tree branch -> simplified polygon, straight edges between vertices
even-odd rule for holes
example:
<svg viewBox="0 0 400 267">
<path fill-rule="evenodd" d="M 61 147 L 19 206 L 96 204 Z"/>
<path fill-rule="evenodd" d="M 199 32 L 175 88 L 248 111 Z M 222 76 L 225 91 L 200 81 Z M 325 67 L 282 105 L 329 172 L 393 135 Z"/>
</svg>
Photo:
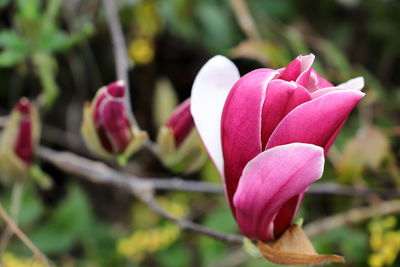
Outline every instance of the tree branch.
<svg viewBox="0 0 400 267">
<path fill-rule="evenodd" d="M 111 36 L 113 45 L 113 49 L 117 79 L 125 81 L 126 90 L 125 101 L 129 112 L 128 112 L 134 124 L 138 125 L 137 121 L 132 111 L 130 100 L 129 80 L 128 73 L 129 68 L 127 50 L 122 28 L 118 15 L 118 11 L 115 4 L 116 0 L 102 0 L 103 6 L 105 10 L 107 22 Z"/>
<path fill-rule="evenodd" d="M 308 224 L 304 228 L 305 232 L 311 237 L 319 235 L 340 227 L 345 225 L 349 225 L 356 224 L 376 216 L 384 216 L 386 215 L 400 213 L 400 200 L 392 200 L 388 201 L 366 207 L 360 207 L 351 209 L 345 212 L 321 219 Z"/>
<path fill-rule="evenodd" d="M 91 160 L 77 155 L 70 152 L 58 152 L 45 147 L 40 147 L 37 151 L 37 155 L 41 158 L 51 163 L 61 169 L 68 172 L 82 177 L 82 176 L 95 183 L 106 183 L 127 190 L 131 187 L 136 187 L 140 188 L 143 186 L 150 187 L 155 190 L 171 190 L 218 194 L 223 194 L 224 190 L 221 184 L 217 183 L 193 181 L 186 180 L 179 177 L 168 177 L 164 178 L 148 177 L 139 177 L 135 175 L 117 171 L 109 167 L 105 164 L 101 162 Z M 333 183 L 318 183 L 311 185 L 307 193 L 310 194 L 327 194 L 353 196 L 366 197 L 381 195 L 388 197 L 400 196 L 399 190 L 388 190 L 386 189 L 374 190 L 362 188 L 356 188 L 349 186 L 344 186 Z"/>
<path fill-rule="evenodd" d="M 242 243 L 242 236 L 233 234 L 226 234 L 211 230 L 205 227 L 187 220 L 175 218 L 163 209 L 154 199 L 154 190 L 159 189 L 164 189 L 168 186 L 164 179 L 156 178 L 142 179 L 129 174 L 118 172 L 103 163 L 90 160 L 73 154 L 69 152 L 56 152 L 48 148 L 41 147 L 37 149 L 37 155 L 46 161 L 69 173 L 85 178 L 90 181 L 96 183 L 108 184 L 112 186 L 127 190 L 147 205 L 154 211 L 163 217 L 179 225 L 181 229 L 195 231 L 219 240 L 232 243 Z M 211 191 L 220 190 L 210 184 L 195 182 L 184 183 L 176 179 L 170 184 L 176 189 L 180 189 L 184 188 L 190 191 L 199 191 L 197 185 L 201 185 L 200 189 Z"/>
<path fill-rule="evenodd" d="M 108 184 L 112 186 L 126 190 L 131 193 L 146 204 L 154 211 L 163 217 L 179 225 L 182 229 L 198 232 L 216 239 L 232 243 L 238 244 L 242 242 L 242 236 L 238 235 L 226 234 L 214 231 L 205 227 L 187 220 L 178 219 L 172 216 L 161 207 L 154 199 L 154 190 L 177 190 L 208 193 L 224 193 L 220 184 L 192 181 L 185 181 L 178 177 L 170 178 L 141 178 L 137 176 L 117 171 L 100 162 L 93 161 L 69 152 L 57 152 L 49 148 L 41 147 L 37 149 L 37 155 L 44 160 L 67 172 L 86 179 L 94 183 Z M 346 224 L 355 224 L 372 217 L 376 215 L 383 215 L 400 212 L 400 200 L 398 201 L 390 201 L 374 206 L 362 208 L 355 208 L 343 213 L 313 222 L 305 226 L 305 230 L 310 236 L 314 236 L 336 228 Z M 342 186 L 332 183 L 323 183 L 312 185 L 309 190 L 309 193 L 316 194 L 333 194 L 364 197 L 380 195 L 389 191 L 377 191 L 366 189 L 358 189 L 346 186 Z M 392 191 L 393 195 L 399 195 L 399 191 Z"/>
<path fill-rule="evenodd" d="M 235 16 L 240 27 L 244 32 L 249 39 L 260 40 L 261 38 L 255 23 L 247 5 L 246 0 L 231 0 L 230 2 Z"/>
<path fill-rule="evenodd" d="M 43 262 L 46 266 L 50 266 L 50 262 L 46 256 L 38 249 L 13 221 L 4 209 L 1 203 L 0 204 L 0 217 L 4 220 L 7 225 L 13 232 L 32 252 L 36 258 Z"/>
</svg>

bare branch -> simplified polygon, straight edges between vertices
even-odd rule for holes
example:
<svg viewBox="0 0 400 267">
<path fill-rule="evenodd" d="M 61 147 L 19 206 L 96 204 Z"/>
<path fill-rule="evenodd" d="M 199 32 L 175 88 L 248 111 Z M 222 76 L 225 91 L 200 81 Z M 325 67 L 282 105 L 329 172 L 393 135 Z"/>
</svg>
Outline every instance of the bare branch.
<svg viewBox="0 0 400 267">
<path fill-rule="evenodd" d="M 316 236 L 335 229 L 345 225 L 353 225 L 377 216 L 383 216 L 391 214 L 396 214 L 400 213 L 400 200 L 391 200 L 374 205 L 366 207 L 360 207 L 351 209 L 345 212 L 321 219 L 308 224 L 304 228 L 305 232 L 311 237 Z"/>
<path fill-rule="evenodd" d="M 237 20 L 239 25 L 249 39 L 260 40 L 261 38 L 256 26 L 256 25 L 250 12 L 247 5 L 246 0 L 231 0 L 230 2 L 233 10 L 233 12 Z"/>
<path fill-rule="evenodd" d="M 50 262 L 46 256 L 39 250 L 13 221 L 4 209 L 1 203 L 0 204 L 0 217 L 4 220 L 7 225 L 13 232 L 32 252 L 36 258 L 43 262 L 46 266 L 50 266 Z"/>
<path fill-rule="evenodd" d="M 44 160 L 67 172 L 84 178 L 95 183 L 101 183 L 106 184 L 126 190 L 134 195 L 146 204 L 154 211 L 165 218 L 178 224 L 182 229 L 194 231 L 207 235 L 216 239 L 237 244 L 241 243 L 242 236 L 238 235 L 226 234 L 217 232 L 187 220 L 178 219 L 172 216 L 164 210 L 154 199 L 154 190 L 179 190 L 196 192 L 215 193 L 224 193 L 222 188 L 219 184 L 183 180 L 177 177 L 164 179 L 160 178 L 142 178 L 129 174 L 117 171 L 100 162 L 93 161 L 79 156 L 69 152 L 57 152 L 47 148 L 42 147 L 37 150 L 37 155 Z M 373 217 L 377 215 L 384 215 L 400 212 L 400 201 L 390 201 L 374 206 L 362 208 L 355 208 L 343 213 L 326 218 L 309 224 L 305 226 L 305 231 L 311 236 L 315 236 L 324 232 L 329 231 L 346 224 L 355 224 Z M 346 186 L 342 186 L 332 183 L 313 184 L 310 188 L 309 193 L 318 194 L 335 194 L 353 196 L 360 196 L 367 197 L 379 194 L 387 193 L 389 191 L 375 191 L 367 189 L 358 189 Z M 399 191 L 392 191 L 393 195 L 399 195 Z"/>
<path fill-rule="evenodd" d="M 38 156 L 65 171 L 71 173 L 95 183 L 99 183 L 108 184 L 112 186 L 127 190 L 150 207 L 154 211 L 165 218 L 176 223 L 184 230 L 189 230 L 197 232 L 225 242 L 238 243 L 242 243 L 242 236 L 217 232 L 200 225 L 187 220 L 179 219 L 172 216 L 161 207 L 154 199 L 154 190 L 166 187 L 167 183 L 161 179 L 157 178 L 141 179 L 135 176 L 124 173 L 118 172 L 103 163 L 90 160 L 73 154 L 69 152 L 56 152 L 50 149 L 41 147 L 37 151 Z M 190 191 L 199 191 L 196 187 L 196 182 L 191 182 L 185 185 L 186 189 L 190 189 Z M 182 183 L 175 179 L 171 184 L 177 189 L 182 187 Z M 211 191 L 217 189 L 207 184 L 203 184 L 203 189 Z"/>
<path fill-rule="evenodd" d="M 11 199 L 11 204 L 10 211 L 11 219 L 15 222 L 16 226 L 18 222 L 18 214 L 20 209 L 22 197 L 23 187 L 23 182 L 21 181 L 15 181 L 12 192 Z M 11 239 L 13 235 L 13 232 L 9 226 L 8 225 L 2 235 L 0 242 L 0 252 L 4 252 L 8 245 L 8 244 Z"/>
<path fill-rule="evenodd" d="M 129 112 L 128 112 L 134 124 L 138 126 L 138 124 L 132 110 L 130 102 L 130 98 L 129 81 L 128 72 L 129 68 L 127 50 L 122 28 L 118 15 L 118 10 L 115 4 L 116 0 L 102 0 L 103 6 L 105 10 L 106 14 L 107 21 L 111 35 L 113 45 L 113 49 L 115 64 L 116 73 L 118 80 L 124 80 L 126 88 L 125 102 Z"/>
</svg>

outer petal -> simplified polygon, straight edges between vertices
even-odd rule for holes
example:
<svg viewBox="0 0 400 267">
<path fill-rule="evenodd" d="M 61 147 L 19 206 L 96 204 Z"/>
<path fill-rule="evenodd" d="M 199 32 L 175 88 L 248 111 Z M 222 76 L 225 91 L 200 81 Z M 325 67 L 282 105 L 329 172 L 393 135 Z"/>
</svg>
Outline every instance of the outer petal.
<svg viewBox="0 0 400 267">
<path fill-rule="evenodd" d="M 329 93 L 332 92 L 340 90 L 354 90 L 359 91 L 363 89 L 364 85 L 364 81 L 363 77 L 358 77 L 350 80 L 335 87 L 328 87 L 315 91 L 311 94 L 313 99 Z"/>
<path fill-rule="evenodd" d="M 102 126 L 99 130 L 100 132 L 104 128 L 105 133 L 108 139 L 112 146 L 112 151 L 115 153 L 122 153 L 131 141 L 133 137 L 132 135 L 131 126 L 127 116 L 127 110 L 123 101 L 123 99 L 114 99 L 107 101 L 103 101 L 102 105 L 99 107 L 101 115 L 102 121 L 103 121 Z"/>
<path fill-rule="evenodd" d="M 223 161 L 221 141 L 221 116 L 224 104 L 230 90 L 235 83 L 240 77 L 239 71 L 233 63 L 225 57 L 221 56 L 215 56 L 206 63 L 198 73 L 193 85 L 191 95 L 191 112 L 200 136 L 209 154 L 221 175 L 223 178 Z"/>
<path fill-rule="evenodd" d="M 288 82 L 278 79 L 277 80 L 273 80 L 268 84 L 265 99 L 262 110 L 262 147 L 266 147 L 265 146 L 271 134 L 282 119 L 294 108 L 299 105 L 312 99 L 309 93 L 304 87 L 300 86 L 294 82 Z"/>
<path fill-rule="evenodd" d="M 190 98 L 180 104 L 175 110 L 168 120 L 166 125 L 172 129 L 176 147 L 179 147 L 185 139 L 190 133 L 194 127 L 194 123 L 193 118 L 190 111 Z"/>
<path fill-rule="evenodd" d="M 328 149 L 327 145 L 333 142 L 332 138 L 338 133 L 340 128 L 354 107 L 361 99 L 365 94 L 361 92 L 352 90 L 342 90 L 333 92 L 303 104 L 291 111 L 279 124 L 271 136 L 267 145 L 267 149 L 280 145 L 298 142 L 314 144 L 325 148 L 327 154 Z"/>
<path fill-rule="evenodd" d="M 363 77 L 357 77 L 352 79 L 351 79 L 346 82 L 339 85 L 337 87 L 344 89 L 351 90 L 362 90 L 364 86 L 364 81 Z"/>
<path fill-rule="evenodd" d="M 247 74 L 238 81 L 232 89 L 226 101 L 222 116 L 221 135 L 225 169 L 225 183 L 229 201 L 232 207 L 232 199 L 236 189 L 239 179 L 246 164 L 263 150 L 261 139 L 261 122 L 262 106 L 264 101 L 267 84 L 279 73 L 270 69 L 258 69 Z"/>
<path fill-rule="evenodd" d="M 243 234 L 252 239 L 267 240 L 275 239 L 273 228 L 274 228 L 273 221 L 277 214 L 284 204 L 298 195 L 304 192 L 310 184 L 318 179 L 322 176 L 324 161 L 323 149 L 315 145 L 296 143 L 280 146 L 265 151 L 248 163 L 244 170 L 234 197 L 234 204 L 236 211 L 236 219 Z M 287 228 L 292 221 L 287 221 Z"/>
</svg>

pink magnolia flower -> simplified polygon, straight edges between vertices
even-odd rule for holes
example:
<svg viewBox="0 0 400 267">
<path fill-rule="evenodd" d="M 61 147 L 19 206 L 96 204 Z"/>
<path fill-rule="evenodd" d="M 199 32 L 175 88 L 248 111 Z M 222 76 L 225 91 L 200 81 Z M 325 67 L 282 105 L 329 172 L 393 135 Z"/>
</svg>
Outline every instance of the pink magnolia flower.
<svg viewBox="0 0 400 267">
<path fill-rule="evenodd" d="M 25 178 L 28 174 L 35 148 L 38 142 L 40 133 L 40 124 L 37 111 L 27 98 L 21 98 L 20 100 L 11 113 L 0 138 L 0 171 L 4 174 L 9 177 L 20 179 Z"/>
<path fill-rule="evenodd" d="M 179 173 L 191 173 L 200 169 L 204 164 L 207 158 L 207 155 L 202 144 L 199 136 L 194 124 L 193 118 L 190 111 L 190 106 L 191 100 L 188 99 L 178 105 L 164 126 L 161 128 L 157 137 L 157 142 L 159 146 L 159 151 L 160 159 L 164 165 L 174 172 Z"/>
<path fill-rule="evenodd" d="M 197 129 L 208 151 L 224 181 L 227 197 L 234 216 L 243 234 L 250 238 L 264 241 L 276 239 L 291 225 L 305 192 L 310 184 L 321 177 L 323 172 L 324 158 L 351 111 L 364 95 L 361 91 L 364 83 L 362 78 L 356 78 L 336 87 L 320 76 L 312 67 L 314 55 L 298 56 L 285 68 L 275 70 L 266 68 L 254 70 L 241 78 L 235 65 L 225 57 L 217 56 L 209 60 L 199 72 L 192 89 L 192 100 L 191 109 Z"/>
<path fill-rule="evenodd" d="M 92 151 L 106 158 L 112 158 L 117 155 L 123 155 L 128 156 L 137 151 L 147 136 L 145 132 L 140 131 L 137 126 L 133 124 L 129 118 L 127 108 L 124 101 L 125 93 L 126 88 L 123 81 L 117 81 L 99 89 L 92 103 L 87 103 L 84 107 L 84 113 L 82 127 L 82 132 L 85 142 Z"/>
</svg>

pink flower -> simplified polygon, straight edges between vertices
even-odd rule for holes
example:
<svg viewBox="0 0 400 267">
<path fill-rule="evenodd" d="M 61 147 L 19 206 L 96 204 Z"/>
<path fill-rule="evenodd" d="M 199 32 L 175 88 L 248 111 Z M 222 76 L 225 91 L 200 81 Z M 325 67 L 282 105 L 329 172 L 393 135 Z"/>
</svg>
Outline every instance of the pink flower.
<svg viewBox="0 0 400 267">
<path fill-rule="evenodd" d="M 129 156 L 138 149 L 147 136 L 145 132 L 140 131 L 137 126 L 132 123 L 129 118 L 127 109 L 124 100 L 126 90 L 123 81 L 117 81 L 99 89 L 92 103 L 86 103 L 84 110 L 84 117 L 82 125 L 82 133 L 86 143 L 91 150 L 103 157 L 111 158 L 117 155 L 121 155 Z"/>
<path fill-rule="evenodd" d="M 0 171 L 7 176 L 12 178 L 21 179 L 25 178 L 28 175 L 32 160 L 35 148 L 38 142 L 40 133 L 40 124 L 37 111 L 27 98 L 21 98 L 17 105 L 15 107 L 10 115 L 0 138 Z"/>
<path fill-rule="evenodd" d="M 157 143 L 159 147 L 159 153 L 161 162 L 172 171 L 176 173 L 192 173 L 200 169 L 204 164 L 207 158 L 207 154 L 205 151 L 200 138 L 194 124 L 193 118 L 190 111 L 190 106 L 191 100 L 187 99 L 178 106 L 176 108 L 164 126 L 162 126 L 157 137 Z"/>
<path fill-rule="evenodd" d="M 227 197 L 234 216 L 243 234 L 252 239 L 264 240 L 273 240 L 280 236 L 292 223 L 305 192 L 310 184 L 322 176 L 325 155 L 328 151 L 351 111 L 364 95 L 361 91 L 363 84 L 363 78 L 356 78 L 336 87 L 320 76 L 312 67 L 315 55 L 300 56 L 295 59 L 285 68 L 276 70 L 270 69 L 257 69 L 245 75 L 241 78 L 235 65 L 225 57 L 217 56 L 213 58 L 200 70 L 192 89 L 192 100 L 191 109 L 197 129 L 208 151 L 224 181 Z"/>
</svg>

